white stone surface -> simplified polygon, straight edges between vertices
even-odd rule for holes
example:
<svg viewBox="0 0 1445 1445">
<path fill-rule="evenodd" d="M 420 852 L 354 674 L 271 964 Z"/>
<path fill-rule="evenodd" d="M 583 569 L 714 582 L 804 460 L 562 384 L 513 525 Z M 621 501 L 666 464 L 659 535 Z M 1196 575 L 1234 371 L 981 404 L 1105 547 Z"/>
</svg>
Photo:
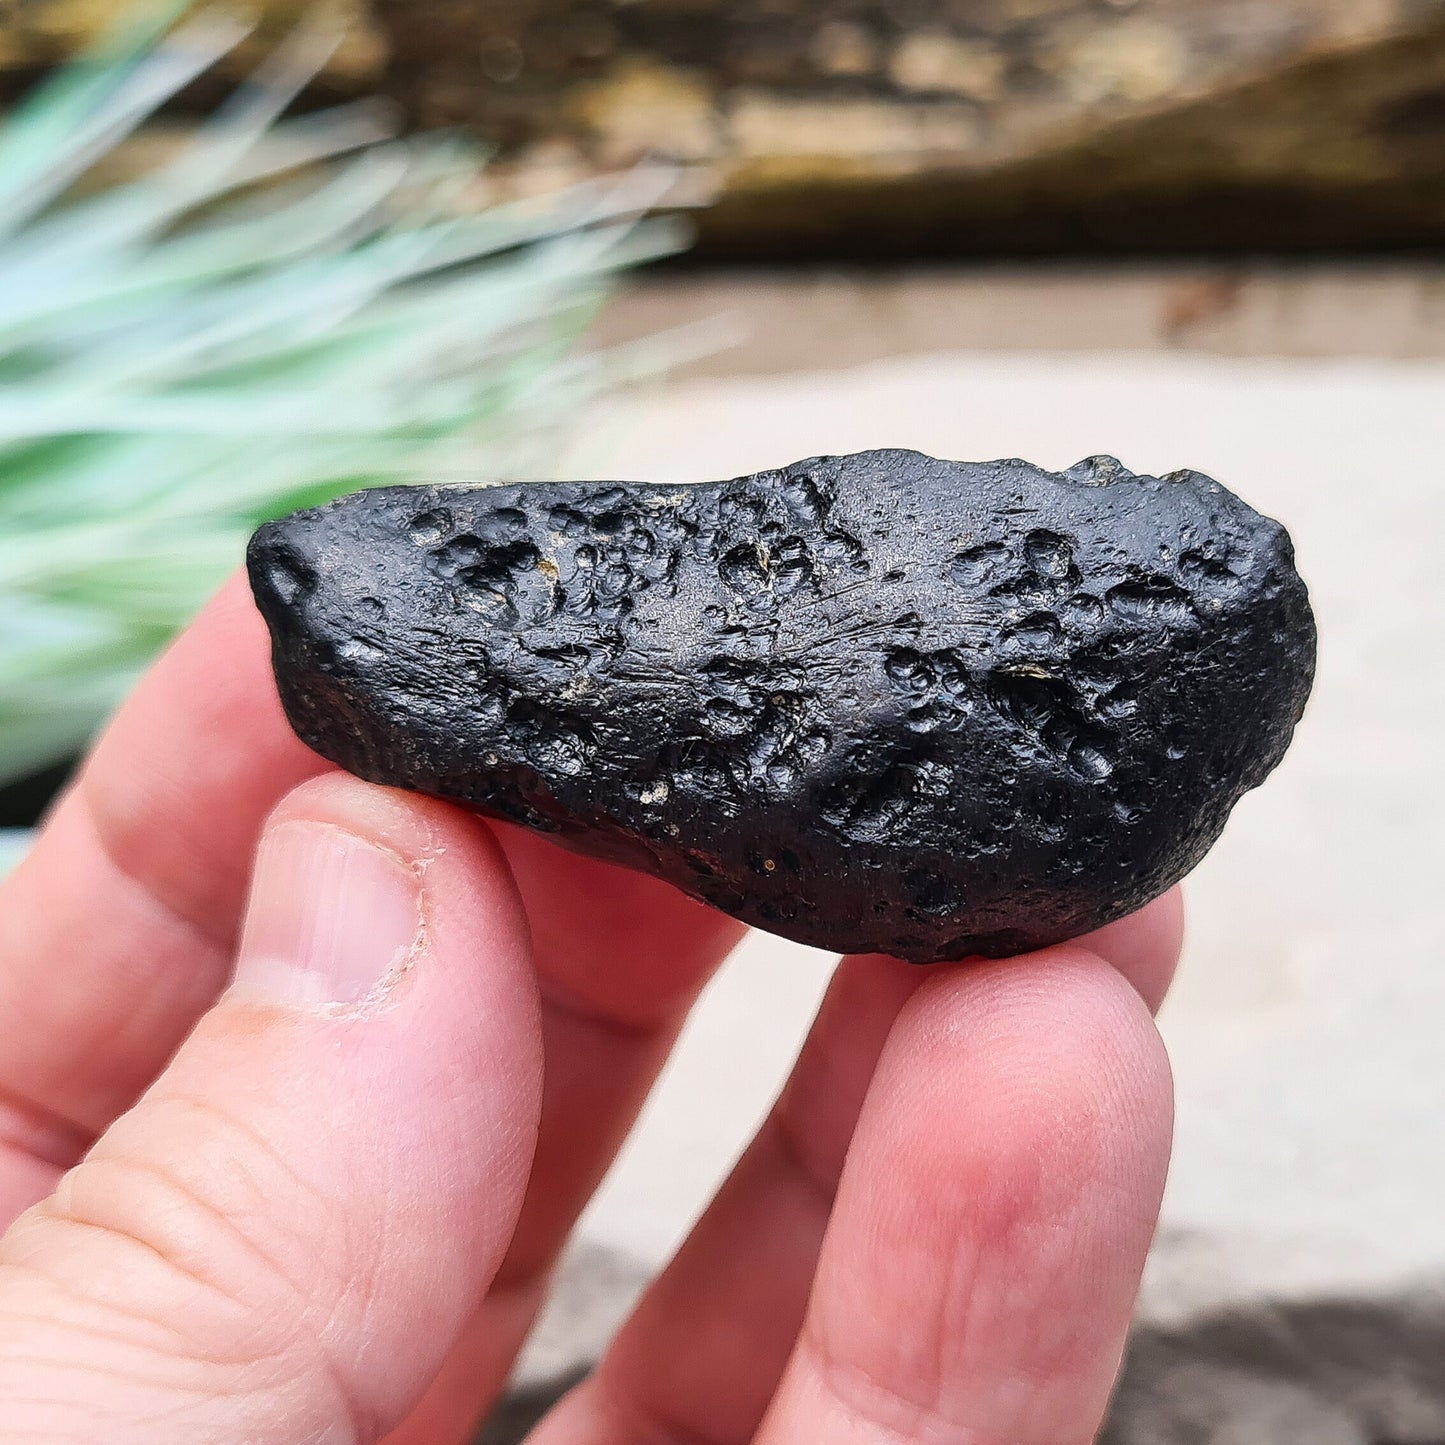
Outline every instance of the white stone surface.
<svg viewBox="0 0 1445 1445">
<path fill-rule="evenodd" d="M 943 355 L 880 363 L 852 371 L 684 382 L 606 412 L 572 459 L 571 475 L 707 480 L 820 453 L 893 444 L 966 459 L 1013 455 L 1060 467 L 1096 451 L 1114 452 L 1134 469 L 1161 472 L 1188 465 L 1214 474 L 1290 526 L 1316 603 L 1322 637 L 1318 689 L 1291 756 L 1265 788 L 1244 801 L 1216 851 L 1188 884 L 1192 924 L 1184 969 L 1163 1020 L 1178 1074 L 1179 1140 L 1163 1225 L 1146 1288 L 1144 1313 L 1162 1323 L 1249 1299 L 1379 1294 L 1445 1276 L 1445 1048 L 1445 915 L 1440 872 L 1445 851 L 1445 364 L 1240 361 L 1150 356 Z M 709 991 L 640 1127 L 584 1221 L 583 1235 L 655 1264 L 667 1256 L 769 1103 L 825 984 L 828 959 L 755 937 Z"/>
<path fill-rule="evenodd" d="M 593 337 L 605 346 L 724 316 L 739 334 L 739 343 L 690 364 L 688 374 L 733 377 L 747 373 L 790 374 L 821 367 L 835 370 L 902 355 L 966 347 L 977 352 L 1115 353 L 1163 350 L 1238 356 L 1445 358 L 1445 265 L 1413 259 L 1169 261 L 1148 264 L 1135 258 L 1123 263 L 1017 264 L 883 268 L 812 267 L 645 273 L 607 308 Z"/>
</svg>

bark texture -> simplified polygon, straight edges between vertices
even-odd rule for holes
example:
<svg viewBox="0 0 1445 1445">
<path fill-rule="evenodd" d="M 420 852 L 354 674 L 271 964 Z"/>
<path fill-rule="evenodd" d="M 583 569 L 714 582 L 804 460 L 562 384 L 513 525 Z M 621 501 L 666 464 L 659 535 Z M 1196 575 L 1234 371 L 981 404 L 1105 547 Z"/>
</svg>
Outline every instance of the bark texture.
<svg viewBox="0 0 1445 1445">
<path fill-rule="evenodd" d="M 418 124 L 472 125 L 505 144 L 509 183 L 523 188 L 656 155 L 704 166 L 719 199 L 700 219 L 703 252 L 755 256 L 1107 249 L 1414 245 L 1445 241 L 1445 0 L 889 0 L 646 0 L 335 0 L 352 34 L 326 83 L 336 93 L 379 86 L 400 99 Z M 0 32 L 0 65 L 51 60 L 110 8 L 96 0 L 10 0 Z M 267 0 L 272 24 L 308 8 L 301 0 Z"/>
</svg>

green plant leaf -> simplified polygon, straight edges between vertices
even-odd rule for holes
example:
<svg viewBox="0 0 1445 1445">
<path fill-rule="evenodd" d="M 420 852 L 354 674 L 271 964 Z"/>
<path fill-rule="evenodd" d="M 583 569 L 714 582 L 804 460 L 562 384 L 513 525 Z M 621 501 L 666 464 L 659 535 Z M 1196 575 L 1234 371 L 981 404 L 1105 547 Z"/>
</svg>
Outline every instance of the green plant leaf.
<svg viewBox="0 0 1445 1445">
<path fill-rule="evenodd" d="M 236 44 L 246 28 L 217 11 L 172 27 L 187 5 L 163 0 L 124 15 L 111 34 L 0 125 L 0 783 L 72 753 L 232 567 L 259 521 L 365 486 L 417 479 L 499 478 L 542 471 L 565 423 L 588 399 L 667 351 L 602 355 L 575 348 L 618 275 L 684 243 L 677 226 L 647 219 L 672 180 L 652 169 L 478 211 L 468 208 L 486 158 L 480 147 L 453 136 L 395 140 L 383 110 L 363 103 L 288 120 L 284 114 L 337 40 L 324 24 L 302 27 L 170 159 L 145 175 L 80 197 L 67 194 L 82 172 Z"/>
</svg>

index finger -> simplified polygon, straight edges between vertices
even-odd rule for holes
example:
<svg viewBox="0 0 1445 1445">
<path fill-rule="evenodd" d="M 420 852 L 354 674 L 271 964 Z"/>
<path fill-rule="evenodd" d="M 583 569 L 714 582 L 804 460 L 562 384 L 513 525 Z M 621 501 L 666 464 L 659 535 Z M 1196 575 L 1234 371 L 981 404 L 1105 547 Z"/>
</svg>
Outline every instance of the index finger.
<svg viewBox="0 0 1445 1445">
<path fill-rule="evenodd" d="M 30 855 L 0 890 L 0 1016 L 7 1045 L 0 1059 L 0 1140 L 9 1152 L 63 1167 L 151 1081 L 227 980 L 256 839 L 265 816 L 289 789 L 326 766 L 287 727 L 269 672 L 265 629 L 240 576 L 232 579 L 152 669 L 107 729 L 79 776 L 57 804 Z M 0 1209 L 27 1202 L 7 1192 Z"/>
</svg>

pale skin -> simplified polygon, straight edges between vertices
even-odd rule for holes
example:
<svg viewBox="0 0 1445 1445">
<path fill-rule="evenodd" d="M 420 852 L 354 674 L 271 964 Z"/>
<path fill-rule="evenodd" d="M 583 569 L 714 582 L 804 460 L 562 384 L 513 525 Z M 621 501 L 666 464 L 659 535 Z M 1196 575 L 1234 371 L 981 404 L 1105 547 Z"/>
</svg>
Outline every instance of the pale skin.
<svg viewBox="0 0 1445 1445">
<path fill-rule="evenodd" d="M 333 772 L 288 733 L 269 676 L 264 630 L 237 578 L 155 668 L 113 723 L 0 899 L 0 1420 L 0 1441 L 122 1445 L 462 1445 L 500 1390 L 573 1224 L 627 1132 L 700 988 L 740 936 L 740 927 L 648 879 L 570 855 L 530 835 Z M 542 1422 L 535 1445 L 1086 1445 L 1102 1421 L 1160 1202 L 1172 1130 L 1170 1072 L 1152 1020 L 1176 961 L 1182 921 L 1175 894 L 1085 940 L 1009 961 L 918 970 L 880 957 L 844 959 L 782 1095 L 730 1178 L 592 1375 Z"/>
</svg>

